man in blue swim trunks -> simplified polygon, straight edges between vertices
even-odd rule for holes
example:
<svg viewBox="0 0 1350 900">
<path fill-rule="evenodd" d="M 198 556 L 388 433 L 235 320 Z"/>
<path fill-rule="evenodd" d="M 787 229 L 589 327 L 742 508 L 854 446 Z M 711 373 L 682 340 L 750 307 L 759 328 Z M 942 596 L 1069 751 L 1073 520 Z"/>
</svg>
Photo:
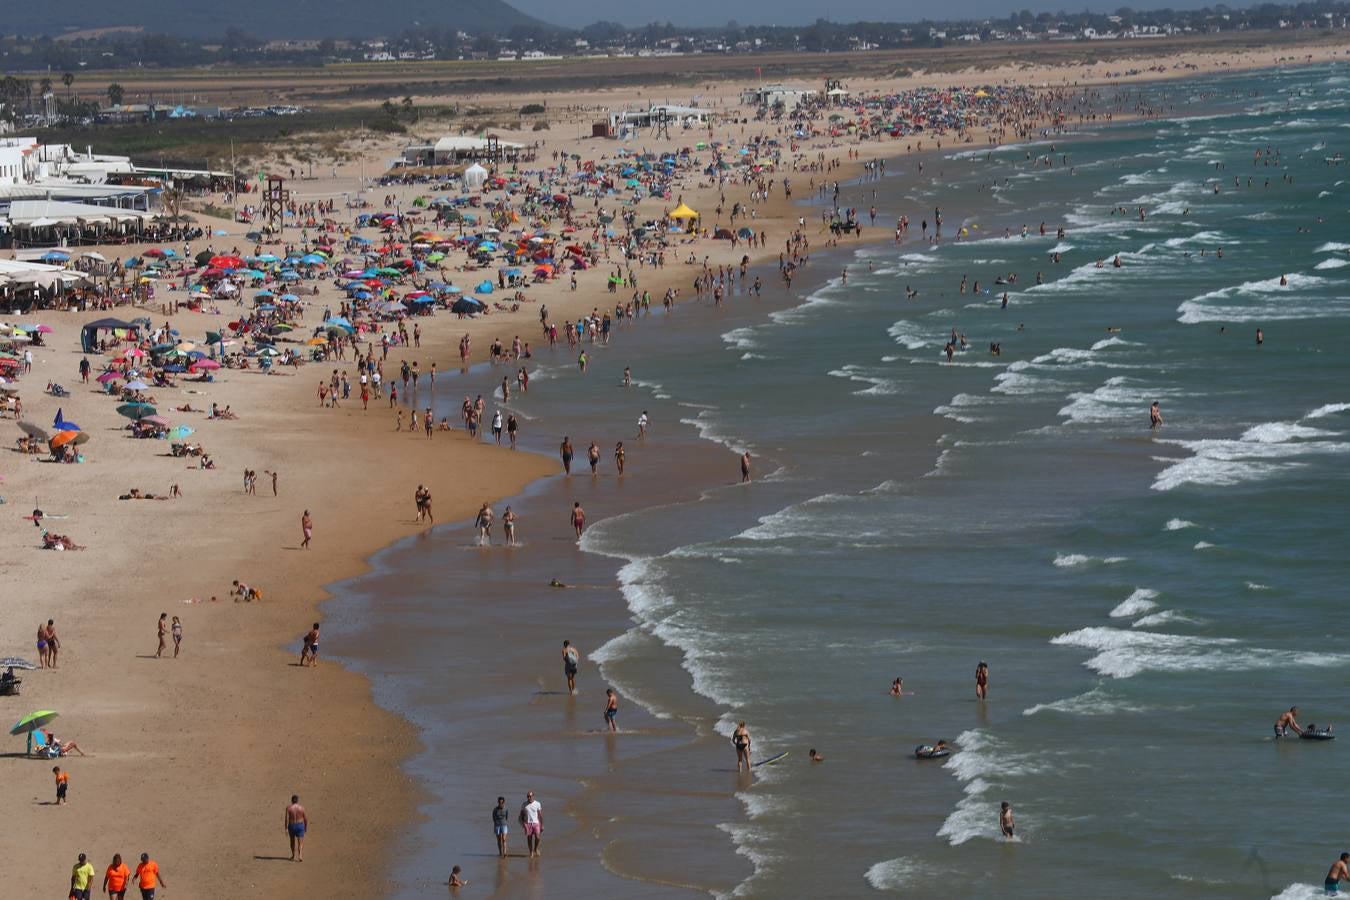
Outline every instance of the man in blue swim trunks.
<svg viewBox="0 0 1350 900">
<path fill-rule="evenodd" d="M 303 842 L 308 823 L 306 810 L 299 802 L 299 795 L 291 795 L 290 804 L 286 807 L 284 816 L 285 828 L 290 840 L 291 860 L 296 861 L 303 861 Z"/>
<path fill-rule="evenodd" d="M 1324 884 L 1325 892 L 1330 895 L 1339 894 L 1339 884 L 1341 880 L 1350 880 L 1350 870 L 1347 866 L 1347 862 L 1350 858 L 1350 852 L 1343 852 L 1338 860 L 1334 862 L 1325 879 Z"/>
<path fill-rule="evenodd" d="M 506 858 L 508 854 L 506 845 L 507 837 L 509 830 L 508 825 L 510 814 L 504 797 L 498 796 L 496 805 L 492 811 L 493 830 L 496 839 L 499 858 Z"/>
</svg>

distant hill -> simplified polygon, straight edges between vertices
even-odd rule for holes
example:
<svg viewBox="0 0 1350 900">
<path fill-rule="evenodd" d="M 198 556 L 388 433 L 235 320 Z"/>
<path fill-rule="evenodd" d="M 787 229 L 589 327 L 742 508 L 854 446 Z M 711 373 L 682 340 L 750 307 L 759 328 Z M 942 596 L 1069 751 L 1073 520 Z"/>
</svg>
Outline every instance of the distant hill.
<svg viewBox="0 0 1350 900">
<path fill-rule="evenodd" d="M 502 0 L 384 0 L 378 4 L 361 0 L 250 0 L 182 0 L 178 3 L 166 3 L 161 0 L 66 0 L 57 8 L 21 3 L 10 4 L 0 25 L 0 30 L 13 33 L 58 35 L 66 31 L 116 27 L 139 28 L 143 31 L 206 39 L 223 36 L 229 28 L 263 39 L 302 38 L 344 38 L 389 36 L 420 27 L 454 28 L 472 34 L 487 33 L 504 34 L 516 25 L 554 27 L 522 12 Z"/>
</svg>

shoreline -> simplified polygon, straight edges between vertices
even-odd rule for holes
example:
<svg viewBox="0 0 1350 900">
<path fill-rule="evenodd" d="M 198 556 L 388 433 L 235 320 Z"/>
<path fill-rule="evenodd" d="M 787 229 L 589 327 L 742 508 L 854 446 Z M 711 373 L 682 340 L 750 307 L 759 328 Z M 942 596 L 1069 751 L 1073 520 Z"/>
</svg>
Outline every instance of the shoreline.
<svg viewBox="0 0 1350 900">
<path fill-rule="evenodd" d="M 390 766 L 390 747 L 406 748 L 417 740 L 411 724 L 376 704 L 369 679 L 340 667 L 323 665 L 322 681 L 288 682 L 279 634 L 299 636 L 313 613 L 324 621 L 330 585 L 368 574 L 374 558 L 419 532 L 404 516 L 406 494 L 419 479 L 432 484 L 443 520 L 458 522 L 486 495 L 495 501 L 516 496 L 553 472 L 551 460 L 523 452 L 507 467 L 494 447 L 468 445 L 454 433 L 456 466 L 494 473 L 492 487 L 457 488 L 442 459 L 440 438 L 410 455 L 406 438 L 346 410 L 304 413 L 305 394 L 278 375 L 260 398 L 254 373 L 234 372 L 211 390 L 210 399 L 236 403 L 249 422 L 202 426 L 202 438 L 224 462 L 208 479 L 130 455 L 104 452 L 113 441 L 101 434 L 89 450 L 95 460 L 56 487 L 39 469 L 7 467 L 6 495 L 16 513 L 30 488 L 55 495 L 71 522 L 52 524 L 98 552 L 27 557 L 27 545 L 15 540 L 5 574 L 37 584 L 70 583 L 89 586 L 78 597 L 30 599 L 4 631 L 11 646 L 24 647 L 22 615 L 34 621 L 54 615 L 68 649 L 57 685 L 34 673 L 21 700 L 63 710 L 55 730 L 90 746 L 95 764 L 76 761 L 73 795 L 84 804 L 117 803 L 119 819 L 150 824 L 134 836 L 148 846 L 190 846 L 193 875 L 180 874 L 184 860 L 162 861 L 171 881 L 190 883 L 195 896 L 212 896 L 240 872 L 229 852 L 258 858 L 247 876 L 270 892 L 311 890 L 327 876 L 344 886 L 374 889 L 417 792 L 400 765 Z M 336 873 L 277 872 L 278 864 L 261 861 L 284 838 L 265 835 L 266 820 L 293 790 L 312 806 L 323 856 L 340 846 L 351 862 Z M 148 643 L 149 625 L 161 608 L 188 618 L 187 659 L 199 653 L 206 664 L 169 684 L 137 670 L 153 663 L 126 660 L 129 640 Z M 210 522 L 184 503 L 100 504 L 91 498 L 112 492 L 104 462 L 123 466 L 117 477 L 156 491 L 171 468 L 194 508 L 199 497 L 212 498 Z M 71 386 L 78 353 L 66 352 L 74 325 L 87 316 L 43 313 L 59 330 L 30 381 L 52 376 Z M 280 499 L 261 497 L 241 512 L 228 485 L 240 466 L 283 471 Z M 151 797 L 124 796 L 128 785 L 187 796 L 220 813 L 194 824 L 165 820 Z M 297 493 L 314 509 L 322 562 L 274 553 L 298 528 Z M 445 397 L 454 398 L 452 335 L 468 324 L 441 317 L 429 321 L 423 354 L 447 361 Z M 227 604 L 180 607 L 184 595 L 224 594 L 233 576 L 265 588 L 262 606 Z M 91 814 L 73 825 L 58 852 L 19 844 L 20 853 L 62 854 L 82 841 L 101 860 L 107 826 Z M 517 317 L 472 322 L 478 358 L 493 329 L 530 331 L 530 308 Z M 611 297 L 589 289 L 547 297 L 548 306 L 574 314 Z M 76 390 L 63 407 L 69 417 L 108 426 L 106 412 Z M 203 749 L 214 766 L 242 761 L 240 780 L 203 778 L 192 768 Z M 762 208 L 774 235 L 801 208 L 775 200 Z M 304 720 L 279 726 L 268 716 L 243 714 L 260 701 Z M 829 147 L 836 154 L 854 145 L 885 158 L 901 152 L 899 141 Z M 654 278 L 656 293 L 692 271 L 679 262 Z M 123 731 L 146 716 L 159 727 L 139 740 L 124 740 Z M 24 396 L 35 422 L 50 416 L 58 403 L 45 396 L 37 403 Z M 171 539 L 176 554 L 147 561 L 142 546 Z M 114 532 L 143 539 L 115 554 L 107 544 Z M 211 322 L 182 313 L 172 320 L 194 333 Z M 830 173 L 840 182 L 857 176 L 861 160 Z M 318 771 L 318 780 L 296 787 L 293 769 Z M 859 240 L 858 247 L 890 236 L 884 227 Z M 100 595 L 96 606 L 78 603 L 90 595 Z M 130 687 L 139 698 L 132 703 L 121 697 Z M 37 779 L 26 774 L 19 794 Z M 354 525 L 341 534 L 337 521 Z M 330 459 L 336 446 L 346 458 Z"/>
</svg>

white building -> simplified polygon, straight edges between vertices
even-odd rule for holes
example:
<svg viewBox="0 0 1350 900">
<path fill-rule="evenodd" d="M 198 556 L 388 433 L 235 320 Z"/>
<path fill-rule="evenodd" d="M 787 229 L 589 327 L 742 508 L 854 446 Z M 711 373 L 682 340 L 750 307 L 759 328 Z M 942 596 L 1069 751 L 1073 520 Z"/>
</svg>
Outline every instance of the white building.
<svg viewBox="0 0 1350 900">
<path fill-rule="evenodd" d="M 813 89 L 791 86 L 780 83 L 775 83 L 748 89 L 742 92 L 742 103 L 770 108 L 779 106 L 789 110 L 795 109 L 806 100 L 815 96 L 818 92 Z"/>
</svg>

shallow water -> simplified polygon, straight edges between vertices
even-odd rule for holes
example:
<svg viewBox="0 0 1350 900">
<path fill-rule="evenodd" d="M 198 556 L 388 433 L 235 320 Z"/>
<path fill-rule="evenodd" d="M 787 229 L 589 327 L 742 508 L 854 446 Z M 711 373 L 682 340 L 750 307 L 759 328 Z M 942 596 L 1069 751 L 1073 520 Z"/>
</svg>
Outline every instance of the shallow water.
<svg viewBox="0 0 1350 900">
<path fill-rule="evenodd" d="M 1342 848 L 1328 841 L 1346 822 L 1334 803 L 1300 814 L 1339 774 L 1336 743 L 1271 742 L 1270 723 L 1293 702 L 1319 724 L 1344 721 L 1348 651 L 1338 641 L 1350 403 L 1343 352 L 1350 334 L 1346 166 L 1327 164 L 1350 128 L 1340 67 L 1217 78 L 1159 88 L 1186 118 L 1111 128 L 1056 142 L 1052 166 L 1035 165 L 1050 146 L 947 154 L 927 185 L 903 159 L 876 188 L 884 215 L 906 212 L 915 224 L 909 244 L 820 254 L 795 294 L 652 316 L 598 354 L 585 380 L 556 360 L 569 408 L 557 412 L 555 385 L 518 404 L 548 449 L 562 430 L 607 434 L 606 453 L 643 407 L 654 417 L 652 445 L 630 453 L 631 477 L 583 486 L 593 525 L 576 554 L 562 530 L 521 523 L 532 545 L 510 557 L 466 551 L 464 528 L 386 557 L 394 573 L 425 572 L 398 587 L 428 629 L 443 627 L 436 596 L 519 596 L 516 617 L 465 608 L 471 662 L 488 646 L 517 655 L 532 640 L 541 678 L 553 678 L 558 618 L 537 586 L 554 569 L 595 588 L 576 601 L 577 629 L 601 647 L 587 702 L 597 704 L 601 674 L 634 709 L 610 755 L 550 737 L 567 760 L 511 758 L 522 779 L 551 773 L 577 826 L 571 861 L 579 872 L 594 855 L 657 894 L 693 889 L 767 897 L 993 890 L 1002 896 L 1300 897 Z M 478 840 L 497 787 L 485 787 L 467 815 L 453 802 L 432 803 L 419 846 L 400 867 L 432 873 L 438 853 Z M 424 722 L 467 715 L 416 695 L 438 651 L 428 644 L 398 670 L 371 664 L 382 700 Z M 757 756 L 792 751 L 749 781 L 723 771 L 735 761 L 726 738 L 737 719 L 749 722 Z M 564 515 L 569 488 L 550 483 L 522 505 L 534 516 Z M 353 589 L 337 608 L 377 626 L 390 612 Z M 940 202 L 948 226 L 939 248 L 919 242 L 917 225 Z M 910 748 L 945 736 L 959 748 L 947 763 L 914 761 Z M 1007 845 L 996 834 L 999 801 L 1015 805 L 1019 839 Z M 566 705 L 534 698 L 541 732 L 566 722 Z M 990 700 L 975 702 L 972 671 L 981 659 L 991 665 Z M 734 485 L 739 450 L 755 455 L 757 482 Z M 953 328 L 970 338 L 950 365 L 940 351 Z M 453 764 L 429 767 L 431 788 L 457 783 Z M 866 209 L 874 184 L 851 186 L 844 199 Z M 1147 406 L 1157 400 L 1167 424 L 1151 433 Z M 1253 162 L 1256 147 L 1281 149 L 1279 163 Z M 615 383 L 627 363 L 640 383 L 626 392 Z M 900 674 L 911 696 L 892 698 L 886 688 Z M 804 760 L 811 746 L 828 757 L 816 767 Z"/>
</svg>

